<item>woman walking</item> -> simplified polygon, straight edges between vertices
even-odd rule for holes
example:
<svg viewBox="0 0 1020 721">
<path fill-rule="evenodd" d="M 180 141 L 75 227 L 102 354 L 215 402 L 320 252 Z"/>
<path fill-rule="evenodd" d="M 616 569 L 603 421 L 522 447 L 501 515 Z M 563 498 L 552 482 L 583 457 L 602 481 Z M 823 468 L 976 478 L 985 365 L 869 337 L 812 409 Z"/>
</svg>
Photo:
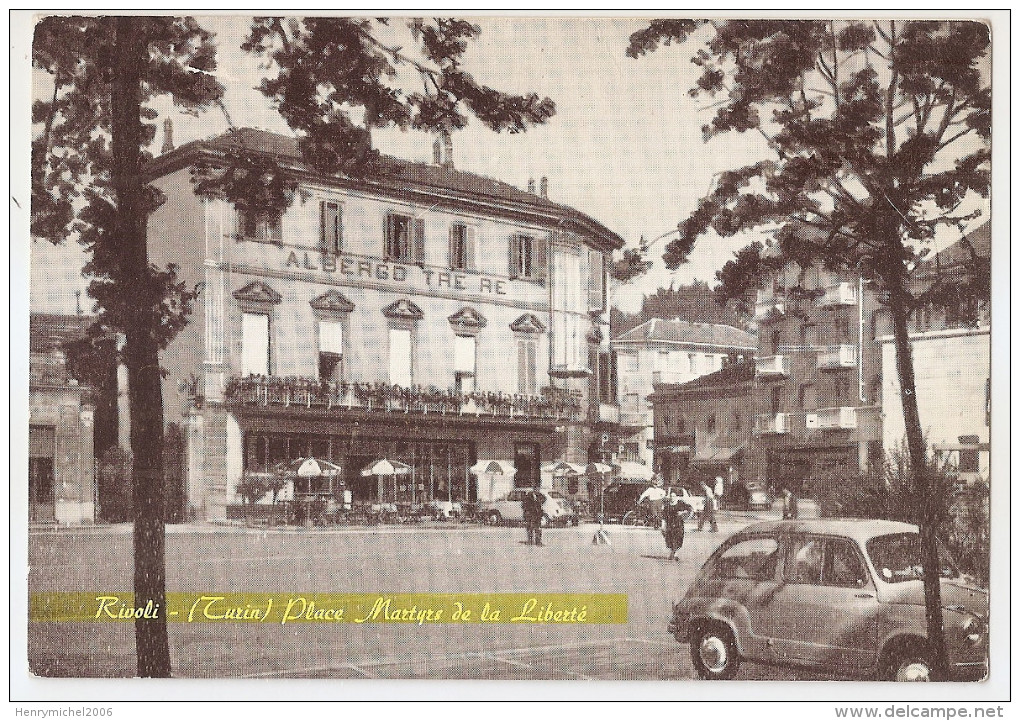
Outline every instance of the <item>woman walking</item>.
<svg viewBox="0 0 1020 721">
<path fill-rule="evenodd" d="M 679 560 L 676 555 L 677 550 L 683 546 L 685 529 L 684 522 L 691 513 L 693 509 L 684 502 L 671 490 L 667 498 L 662 512 L 663 524 L 663 533 L 666 545 L 670 552 L 669 560 Z"/>
</svg>

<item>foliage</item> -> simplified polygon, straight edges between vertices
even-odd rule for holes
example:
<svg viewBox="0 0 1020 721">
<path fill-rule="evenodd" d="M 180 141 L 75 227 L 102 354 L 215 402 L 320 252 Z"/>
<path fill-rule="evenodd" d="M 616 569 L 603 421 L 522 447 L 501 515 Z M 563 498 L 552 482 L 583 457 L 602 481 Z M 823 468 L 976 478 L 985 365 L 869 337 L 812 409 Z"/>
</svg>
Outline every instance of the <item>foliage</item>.
<svg viewBox="0 0 1020 721">
<path fill-rule="evenodd" d="M 745 326 L 738 304 L 729 302 L 713 292 L 705 282 L 695 279 L 690 285 L 672 286 L 668 289 L 658 288 L 654 294 L 644 296 L 641 309 L 638 313 L 628 315 L 614 309 L 610 317 L 613 337 L 618 337 L 623 333 L 653 318 L 672 319 L 680 319 L 689 322 L 713 323 L 741 327 Z"/>
<path fill-rule="evenodd" d="M 622 283 L 626 283 L 647 272 L 652 267 L 652 262 L 645 260 L 643 254 L 639 249 L 628 248 L 624 250 L 621 258 L 613 261 L 610 271 L 611 278 Z"/>
<path fill-rule="evenodd" d="M 381 39 L 398 31 L 386 18 L 302 18 L 255 17 L 242 49 L 260 59 L 269 72 L 258 88 L 273 104 L 297 135 L 299 148 L 306 163 L 325 175 L 365 176 L 385 171 L 378 152 L 371 147 L 371 129 L 392 127 L 450 133 L 465 126 L 472 114 L 495 132 L 520 133 L 532 125 L 544 123 L 556 113 L 553 101 L 533 93 L 521 95 L 502 92 L 479 83 L 460 67 L 469 42 L 479 36 L 480 28 L 462 20 L 446 18 L 414 18 L 405 23 L 412 50 L 396 44 L 388 44 Z M 224 166 L 204 166 L 196 172 L 195 187 L 198 194 L 228 199 L 241 211 L 254 209 L 264 216 L 278 217 L 292 204 L 296 187 L 274 160 L 245 149 L 232 155 Z M 418 91 L 405 90 L 409 75 L 422 86 Z"/>
<path fill-rule="evenodd" d="M 926 475 L 929 485 L 924 494 L 919 495 L 907 448 L 901 447 L 888 454 L 880 472 L 842 475 L 815 485 L 822 516 L 838 517 L 878 518 L 902 521 L 919 525 L 925 519 L 932 519 L 937 533 L 946 543 L 963 570 L 987 586 L 989 578 L 989 528 L 988 487 L 984 482 L 963 486 L 953 466 L 929 462 Z"/>
<path fill-rule="evenodd" d="M 686 261 L 697 238 L 711 230 L 724 238 L 752 228 L 775 231 L 775 242 L 770 250 L 780 262 L 819 263 L 831 270 L 852 269 L 877 287 L 892 316 L 897 365 L 915 493 L 926 501 L 930 495 L 921 422 L 917 406 L 907 316 L 919 303 L 908 275 L 926 255 L 939 228 L 956 229 L 960 234 L 980 212 L 966 210 L 990 192 L 991 90 L 987 71 L 988 27 L 978 22 L 950 21 L 766 20 L 656 21 L 632 35 L 628 53 L 634 58 L 656 49 L 660 42 L 703 43 L 689 58 L 703 73 L 689 93 L 694 100 L 711 102 L 715 114 L 702 129 L 706 143 L 728 131 L 758 133 L 768 142 L 768 156 L 718 175 L 718 182 L 681 224 L 680 237 L 666 246 L 664 260 L 671 269 Z M 923 518 L 921 529 L 927 631 L 933 651 L 934 678 L 945 678 L 948 673 L 933 518 Z M 726 277 L 735 283 L 721 291 L 726 298 L 748 291 L 756 274 L 769 272 L 757 253 L 747 255 L 729 267 Z M 960 301 L 944 291 L 928 299 Z"/>
</svg>

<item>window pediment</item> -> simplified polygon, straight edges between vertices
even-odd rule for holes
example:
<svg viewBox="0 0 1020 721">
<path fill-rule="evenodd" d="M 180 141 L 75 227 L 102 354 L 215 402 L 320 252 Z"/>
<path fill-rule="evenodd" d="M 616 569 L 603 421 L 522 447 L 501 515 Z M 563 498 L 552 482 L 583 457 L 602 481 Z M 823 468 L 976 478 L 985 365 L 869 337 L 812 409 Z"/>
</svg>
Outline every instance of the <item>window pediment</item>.
<svg viewBox="0 0 1020 721">
<path fill-rule="evenodd" d="M 529 333 L 536 334 L 545 332 L 546 328 L 542 322 L 533 314 L 529 313 L 525 313 L 509 325 L 512 331 L 520 333 Z"/>
<path fill-rule="evenodd" d="M 403 320 L 417 320 L 423 318 L 423 311 L 414 303 L 409 299 L 405 298 L 394 302 L 383 309 L 383 313 L 387 318 Z"/>
<path fill-rule="evenodd" d="M 232 295 L 236 300 L 254 304 L 278 304 L 282 301 L 282 296 L 269 286 L 260 281 L 254 281 L 233 292 Z"/>
<path fill-rule="evenodd" d="M 452 327 L 456 330 L 477 331 L 483 328 L 487 325 L 487 320 L 477 311 L 470 307 L 464 307 L 459 311 L 449 316 L 448 319 Z"/>
<path fill-rule="evenodd" d="M 309 302 L 312 308 L 319 311 L 338 313 L 349 313 L 353 311 L 355 307 L 353 303 L 342 294 L 334 289 L 331 289 Z"/>
</svg>

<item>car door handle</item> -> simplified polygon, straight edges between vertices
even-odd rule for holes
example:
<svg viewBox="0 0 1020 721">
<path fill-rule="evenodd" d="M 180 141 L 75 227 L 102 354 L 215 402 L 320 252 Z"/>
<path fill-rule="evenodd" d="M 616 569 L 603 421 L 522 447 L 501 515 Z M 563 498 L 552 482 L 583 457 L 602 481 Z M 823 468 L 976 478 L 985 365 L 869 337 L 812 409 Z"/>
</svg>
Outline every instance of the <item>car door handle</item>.
<svg viewBox="0 0 1020 721">
<path fill-rule="evenodd" d="M 856 593 L 855 596 L 857 598 L 867 599 L 870 598 L 874 598 L 874 594 L 863 592 L 859 593 Z"/>
</svg>

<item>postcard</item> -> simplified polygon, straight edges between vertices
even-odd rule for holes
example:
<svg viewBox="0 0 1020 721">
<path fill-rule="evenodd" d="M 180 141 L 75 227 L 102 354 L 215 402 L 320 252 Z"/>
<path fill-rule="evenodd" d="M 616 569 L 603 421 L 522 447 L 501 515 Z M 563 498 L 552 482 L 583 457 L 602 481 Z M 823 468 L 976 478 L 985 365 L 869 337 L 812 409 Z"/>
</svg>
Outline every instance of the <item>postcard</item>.
<svg viewBox="0 0 1020 721">
<path fill-rule="evenodd" d="M 1008 146 L 993 83 L 993 54 L 1009 48 L 1002 16 L 899 16 L 615 16 L 475 14 L 464 17 L 15 14 L 25 57 L 15 91 L 31 113 L 12 132 L 24 132 L 23 174 L 14 194 L 13 332 L 24 359 L 12 428 L 12 548 L 12 579 L 27 565 L 24 617 L 11 616 L 25 657 L 12 645 L 12 678 L 20 700 L 211 698 L 199 680 L 223 679 L 217 698 L 284 699 L 298 686 L 320 700 L 391 697 L 396 687 L 416 698 L 477 698 L 475 681 L 498 682 L 489 698 L 550 698 L 805 701 L 862 702 L 895 717 L 904 698 L 981 706 L 1004 696 L 1008 511 L 991 477 L 1005 481 L 1008 214 L 992 210 L 992 150 Z"/>
</svg>

